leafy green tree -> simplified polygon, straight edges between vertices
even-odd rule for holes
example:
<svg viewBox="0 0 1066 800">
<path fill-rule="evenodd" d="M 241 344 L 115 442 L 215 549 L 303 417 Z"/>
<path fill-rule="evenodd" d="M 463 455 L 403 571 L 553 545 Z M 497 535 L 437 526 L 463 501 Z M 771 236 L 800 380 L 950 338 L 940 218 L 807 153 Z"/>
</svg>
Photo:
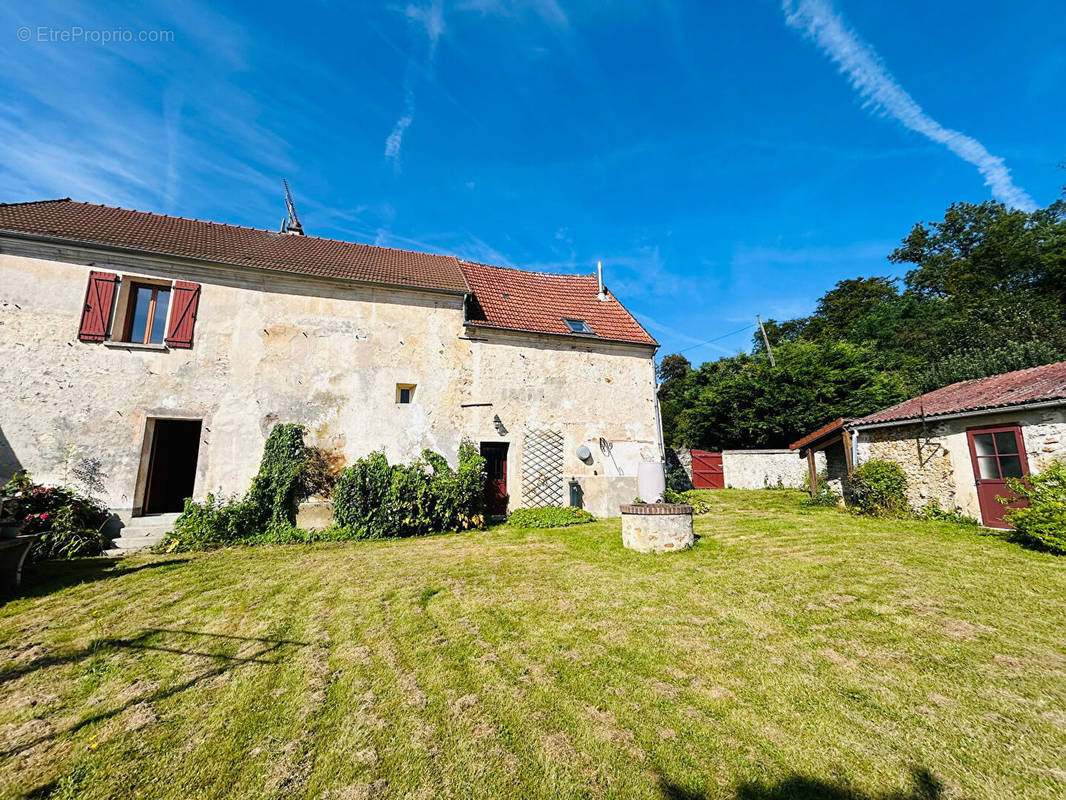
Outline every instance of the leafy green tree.
<svg viewBox="0 0 1066 800">
<path fill-rule="evenodd" d="M 820 343 L 802 341 L 782 344 L 775 349 L 776 369 L 762 356 L 744 354 L 705 364 L 693 373 L 686 385 L 685 406 L 678 419 L 677 438 L 685 445 L 710 449 L 737 447 L 782 447 L 836 417 L 859 416 L 893 404 L 907 397 L 900 374 L 883 369 L 883 359 L 869 346 L 840 342 Z"/>
<path fill-rule="evenodd" d="M 671 354 L 664 357 L 657 368 L 657 376 L 659 384 L 658 396 L 665 444 L 670 445 L 675 443 L 677 417 L 682 408 L 684 387 L 691 371 L 691 365 L 688 359 L 679 354 Z"/>
<path fill-rule="evenodd" d="M 975 303 L 984 301 L 989 295 L 1028 292 L 1055 298 L 1061 303 L 1066 302 L 1066 202 L 1061 201 L 1029 213 L 989 201 L 981 204 L 957 203 L 950 206 L 941 222 L 917 224 L 889 258 L 894 263 L 915 265 L 904 278 L 908 289 L 924 296 L 937 296 Z"/>
</svg>

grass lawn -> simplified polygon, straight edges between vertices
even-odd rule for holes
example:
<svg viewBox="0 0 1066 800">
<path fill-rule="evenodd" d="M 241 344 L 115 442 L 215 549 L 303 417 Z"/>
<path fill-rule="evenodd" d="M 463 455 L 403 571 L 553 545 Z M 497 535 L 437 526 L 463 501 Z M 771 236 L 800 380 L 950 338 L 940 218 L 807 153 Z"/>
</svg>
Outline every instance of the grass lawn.
<svg viewBox="0 0 1066 800">
<path fill-rule="evenodd" d="M 860 520 L 834 509 L 801 509 L 796 492 L 714 492 L 718 512 L 697 521 L 698 545 L 687 553 L 653 557 L 622 550 L 617 519 L 571 529 L 527 531 L 505 529 L 396 541 L 234 549 L 193 556 L 150 556 L 44 565 L 31 572 L 24 595 L 0 607 L 0 798 L 371 798 L 502 797 L 775 798 L 1049 798 L 1066 796 L 1066 559 L 1032 552 L 975 529 L 941 523 Z"/>
</svg>

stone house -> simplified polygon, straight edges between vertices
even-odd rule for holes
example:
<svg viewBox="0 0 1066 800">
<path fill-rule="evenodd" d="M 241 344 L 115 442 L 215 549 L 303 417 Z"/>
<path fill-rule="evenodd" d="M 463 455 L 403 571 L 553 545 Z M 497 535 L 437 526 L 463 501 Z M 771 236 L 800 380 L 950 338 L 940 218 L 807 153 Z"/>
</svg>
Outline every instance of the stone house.
<svg viewBox="0 0 1066 800">
<path fill-rule="evenodd" d="M 307 427 L 310 440 L 341 464 L 382 448 L 392 461 L 410 461 L 430 447 L 454 461 L 461 439 L 477 442 L 489 462 L 492 511 L 570 502 L 570 481 L 577 481 L 585 507 L 598 515 L 617 515 L 619 505 L 633 499 L 639 462 L 663 459 L 653 358 L 658 344 L 594 275 L 557 275 L 483 265 L 456 258 L 159 215 L 66 200 L 0 205 L 0 479 L 26 468 L 41 482 L 68 483 L 73 464 L 85 458 L 99 459 L 106 474 L 104 501 L 125 517 L 177 511 L 185 497 L 244 492 L 258 467 L 263 443 L 274 422 L 297 422 Z"/>
<path fill-rule="evenodd" d="M 806 455 L 822 449 L 840 472 L 870 459 L 886 459 L 901 465 L 908 478 L 908 500 L 915 509 L 934 503 L 944 510 L 958 510 L 990 527 L 1009 527 L 1003 518 L 1005 507 L 995 499 L 1006 494 L 1005 479 L 1038 472 L 1053 459 L 1066 459 L 1066 362 L 1062 362 L 953 384 L 858 419 L 837 420 L 790 446 Z"/>
</svg>

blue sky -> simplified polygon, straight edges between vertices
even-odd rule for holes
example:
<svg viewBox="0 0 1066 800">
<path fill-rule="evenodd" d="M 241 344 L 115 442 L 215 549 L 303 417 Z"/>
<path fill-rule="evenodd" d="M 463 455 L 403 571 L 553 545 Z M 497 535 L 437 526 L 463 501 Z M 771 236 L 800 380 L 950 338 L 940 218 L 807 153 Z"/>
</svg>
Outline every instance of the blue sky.
<svg viewBox="0 0 1066 800">
<path fill-rule="evenodd" d="M 1060 2 L 754 0 L 750 2 L 503 0 L 332 3 L 42 2 L 5 3 L 0 16 L 0 202 L 70 196 L 76 199 L 274 229 L 284 216 L 280 180 L 288 177 L 309 234 L 457 255 L 504 266 L 589 273 L 602 258 L 607 282 L 663 345 L 660 355 L 682 349 L 695 363 L 749 346 L 750 329 L 698 347 L 762 317 L 785 318 L 809 312 L 818 297 L 841 278 L 898 272 L 884 257 L 918 220 L 939 219 L 948 203 L 998 198 L 1017 206 L 1046 205 L 1060 196 L 1066 157 L 1066 16 Z M 170 41 L 138 41 L 141 31 L 167 31 Z"/>
</svg>

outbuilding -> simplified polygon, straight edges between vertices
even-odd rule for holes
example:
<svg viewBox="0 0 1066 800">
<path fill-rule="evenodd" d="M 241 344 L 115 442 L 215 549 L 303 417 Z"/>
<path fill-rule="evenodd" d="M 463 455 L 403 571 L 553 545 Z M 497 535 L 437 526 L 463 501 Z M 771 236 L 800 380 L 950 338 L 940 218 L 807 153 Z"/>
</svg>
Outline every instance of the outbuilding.
<svg viewBox="0 0 1066 800">
<path fill-rule="evenodd" d="M 832 450 L 846 473 L 856 465 L 875 458 L 899 463 L 908 477 L 908 502 L 916 509 L 932 504 L 979 519 L 986 527 L 1009 527 L 1004 518 L 1005 506 L 995 498 L 1006 495 L 1005 480 L 1038 472 L 1053 459 L 1066 459 L 1066 361 L 952 384 L 858 419 L 839 419 L 793 444 L 791 448 L 812 457 L 817 450 Z"/>
</svg>

